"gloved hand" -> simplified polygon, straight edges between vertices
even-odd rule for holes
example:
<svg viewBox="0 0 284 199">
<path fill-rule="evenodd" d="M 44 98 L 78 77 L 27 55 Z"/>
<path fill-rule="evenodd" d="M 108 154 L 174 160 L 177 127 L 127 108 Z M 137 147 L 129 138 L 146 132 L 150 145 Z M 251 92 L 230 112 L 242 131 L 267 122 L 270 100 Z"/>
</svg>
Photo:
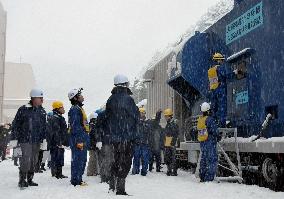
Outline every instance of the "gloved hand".
<svg viewBox="0 0 284 199">
<path fill-rule="evenodd" d="M 234 70 L 233 71 L 236 76 L 238 73 L 238 69 L 236 69 Z"/>
<path fill-rule="evenodd" d="M 97 141 L 96 146 L 100 151 L 102 147 L 102 142 L 98 142 Z"/>
<path fill-rule="evenodd" d="M 13 148 L 16 147 L 17 147 L 18 141 L 16 140 L 11 140 L 9 143 L 9 147 Z"/>
<path fill-rule="evenodd" d="M 83 150 L 84 144 L 82 143 L 78 143 L 76 146 L 78 149 Z"/>
<path fill-rule="evenodd" d="M 46 139 L 44 139 L 40 146 L 40 149 L 43 150 L 47 150 L 47 143 Z"/>
</svg>

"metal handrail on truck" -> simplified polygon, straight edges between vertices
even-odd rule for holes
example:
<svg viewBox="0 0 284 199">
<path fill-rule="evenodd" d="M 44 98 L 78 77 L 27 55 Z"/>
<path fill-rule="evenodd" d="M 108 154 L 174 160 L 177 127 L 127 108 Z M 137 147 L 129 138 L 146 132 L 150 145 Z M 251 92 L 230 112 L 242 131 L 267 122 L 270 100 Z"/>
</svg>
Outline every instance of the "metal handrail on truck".
<svg viewBox="0 0 284 199">
<path fill-rule="evenodd" d="M 238 141 L 237 136 L 237 128 L 219 128 L 219 132 L 221 133 L 222 137 L 221 141 L 217 144 L 218 148 L 218 152 L 222 152 L 220 153 L 223 154 L 230 167 L 230 168 L 227 167 L 219 163 L 218 165 L 228 170 L 232 171 L 235 175 L 234 177 L 217 177 L 216 180 L 219 181 L 237 181 L 240 183 L 243 181 L 242 174 L 240 157 Z M 234 138 L 235 150 L 237 157 L 237 166 L 232 162 L 230 158 L 226 152 L 223 148 L 222 144 L 222 140 L 227 138 L 229 134 L 231 134 L 234 133 Z"/>
</svg>

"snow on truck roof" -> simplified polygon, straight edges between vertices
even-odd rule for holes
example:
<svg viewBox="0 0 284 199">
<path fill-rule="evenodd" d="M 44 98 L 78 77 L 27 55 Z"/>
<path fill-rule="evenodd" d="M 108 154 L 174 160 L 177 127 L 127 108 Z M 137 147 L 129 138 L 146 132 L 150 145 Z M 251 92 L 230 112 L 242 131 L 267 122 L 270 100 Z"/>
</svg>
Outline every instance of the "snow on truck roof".
<svg viewBox="0 0 284 199">
<path fill-rule="evenodd" d="M 149 63 L 148 66 L 143 69 L 141 74 L 144 74 L 146 71 L 151 69 L 156 66 L 159 62 L 172 53 L 176 54 L 181 51 L 184 45 L 197 31 L 199 32 L 203 32 L 206 30 L 215 23 L 232 10 L 234 5 L 234 1 L 232 0 L 221 0 L 215 5 L 208 9 L 207 13 L 205 13 L 195 25 L 190 26 L 188 30 L 182 35 L 178 41 L 172 44 L 170 44 L 162 51 L 155 54 L 152 59 Z"/>
</svg>

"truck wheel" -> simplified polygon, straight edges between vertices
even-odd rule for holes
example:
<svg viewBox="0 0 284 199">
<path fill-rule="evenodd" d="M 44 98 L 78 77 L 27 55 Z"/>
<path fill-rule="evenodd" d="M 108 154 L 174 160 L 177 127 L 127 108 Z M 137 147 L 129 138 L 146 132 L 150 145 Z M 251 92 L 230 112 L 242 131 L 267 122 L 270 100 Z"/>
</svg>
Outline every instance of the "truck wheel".
<svg viewBox="0 0 284 199">
<path fill-rule="evenodd" d="M 277 177 L 279 172 L 277 166 L 276 162 L 274 161 L 270 158 L 265 158 L 265 159 L 262 164 L 262 174 L 265 180 L 270 188 L 274 188 L 277 184 Z"/>
</svg>

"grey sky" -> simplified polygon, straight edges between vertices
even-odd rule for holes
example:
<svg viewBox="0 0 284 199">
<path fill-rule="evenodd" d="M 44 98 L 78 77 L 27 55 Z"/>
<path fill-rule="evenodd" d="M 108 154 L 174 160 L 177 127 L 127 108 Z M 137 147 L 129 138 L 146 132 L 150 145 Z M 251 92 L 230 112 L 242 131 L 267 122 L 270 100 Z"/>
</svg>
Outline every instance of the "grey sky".
<svg viewBox="0 0 284 199">
<path fill-rule="evenodd" d="M 57 99 L 67 102 L 67 92 L 74 87 L 84 87 L 86 102 L 87 111 L 93 110 L 102 104 L 109 97 L 112 86 L 112 78 L 117 73 L 124 73 L 132 79 L 145 67 L 157 50 L 161 50 L 171 43 L 176 41 L 179 37 L 183 33 L 205 13 L 209 7 L 215 4 L 219 0 L 2 0 L 8 18 L 7 37 L 7 51 L 6 60 L 16 62 L 20 61 L 32 64 L 35 73 L 38 86 L 43 88 L 48 98 Z"/>
</svg>

